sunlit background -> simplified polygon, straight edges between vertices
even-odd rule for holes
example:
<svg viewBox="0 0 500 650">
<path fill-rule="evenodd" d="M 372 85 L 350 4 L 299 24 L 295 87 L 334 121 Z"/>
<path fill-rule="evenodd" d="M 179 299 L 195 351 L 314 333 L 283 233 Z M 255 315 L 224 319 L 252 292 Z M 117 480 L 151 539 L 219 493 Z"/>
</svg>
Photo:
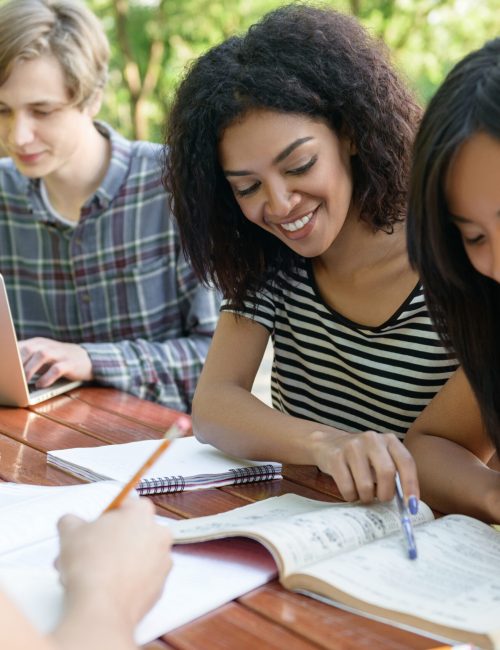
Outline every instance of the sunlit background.
<svg viewBox="0 0 500 650">
<path fill-rule="evenodd" d="M 88 0 L 88 4 L 103 21 L 113 48 L 110 82 L 102 117 L 128 136 L 161 141 L 165 122 L 176 85 L 186 65 L 196 56 L 228 36 L 243 31 L 270 9 L 288 3 L 280 0 Z M 480 46 L 487 40 L 500 34 L 500 0 L 331 0 L 323 4 L 356 15 L 375 37 L 383 39 L 392 51 L 395 63 L 406 76 L 421 102 L 425 104 L 452 65 L 466 53 Z"/>
</svg>

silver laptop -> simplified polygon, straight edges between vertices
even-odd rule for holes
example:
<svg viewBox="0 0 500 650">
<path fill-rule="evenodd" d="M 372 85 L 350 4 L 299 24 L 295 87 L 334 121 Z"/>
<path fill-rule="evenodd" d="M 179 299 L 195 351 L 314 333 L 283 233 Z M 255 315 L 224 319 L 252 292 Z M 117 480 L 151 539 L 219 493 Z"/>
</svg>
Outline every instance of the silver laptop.
<svg viewBox="0 0 500 650">
<path fill-rule="evenodd" d="M 24 407 L 36 404 L 68 391 L 81 385 L 80 381 L 59 380 L 49 387 L 40 389 L 28 385 L 25 375 L 18 347 L 16 335 L 11 315 L 4 279 L 0 273 L 0 405 Z"/>
</svg>

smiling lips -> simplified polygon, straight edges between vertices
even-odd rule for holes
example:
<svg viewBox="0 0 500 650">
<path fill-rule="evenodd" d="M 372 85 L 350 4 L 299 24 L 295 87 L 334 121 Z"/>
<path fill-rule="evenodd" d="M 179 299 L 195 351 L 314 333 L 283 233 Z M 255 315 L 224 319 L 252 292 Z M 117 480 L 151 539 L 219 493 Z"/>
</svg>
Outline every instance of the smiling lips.
<svg viewBox="0 0 500 650">
<path fill-rule="evenodd" d="M 288 222 L 279 224 L 279 228 L 280 227 L 287 232 L 295 232 L 299 231 L 307 225 L 311 220 L 315 211 L 312 211 L 307 214 L 293 221 Z"/>
<path fill-rule="evenodd" d="M 36 152 L 38 153 L 28 154 L 16 154 L 16 157 L 24 164 L 32 164 L 38 161 L 42 154 L 42 152 Z"/>
</svg>

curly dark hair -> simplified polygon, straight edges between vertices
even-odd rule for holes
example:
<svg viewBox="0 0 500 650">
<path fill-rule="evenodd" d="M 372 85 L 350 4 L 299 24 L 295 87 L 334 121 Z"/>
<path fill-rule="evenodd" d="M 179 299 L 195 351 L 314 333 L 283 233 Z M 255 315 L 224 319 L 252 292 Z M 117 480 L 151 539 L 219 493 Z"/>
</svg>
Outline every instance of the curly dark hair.
<svg viewBox="0 0 500 650">
<path fill-rule="evenodd" d="M 407 235 L 410 260 L 421 276 L 430 313 L 444 342 L 455 351 L 477 397 L 489 435 L 500 455 L 500 284 L 476 271 L 469 260 L 459 231 L 450 217 L 445 192 L 445 179 L 454 157 L 462 145 L 475 133 L 483 132 L 500 141 L 500 38 L 496 38 L 470 54 L 456 64 L 430 102 L 422 121 L 415 143 L 409 192 Z"/>
<path fill-rule="evenodd" d="M 290 271 L 297 262 L 296 254 L 277 238 L 244 218 L 218 160 L 218 144 L 225 129 L 249 110 L 263 108 L 280 112 L 297 114 L 324 121 L 337 133 L 348 133 L 358 152 L 352 159 L 353 197 L 362 218 L 375 228 L 392 232 L 394 224 L 404 218 L 411 146 L 420 115 L 420 108 L 391 65 L 385 47 L 371 37 L 354 18 L 330 9 L 292 3 L 271 12 L 242 35 L 233 37 L 209 51 L 194 62 L 180 86 L 169 118 L 164 175 L 165 188 L 171 193 L 173 211 L 177 220 L 185 253 L 202 281 L 213 283 L 240 309 L 244 299 L 261 287 L 268 277 L 276 277 L 276 271 Z"/>
</svg>

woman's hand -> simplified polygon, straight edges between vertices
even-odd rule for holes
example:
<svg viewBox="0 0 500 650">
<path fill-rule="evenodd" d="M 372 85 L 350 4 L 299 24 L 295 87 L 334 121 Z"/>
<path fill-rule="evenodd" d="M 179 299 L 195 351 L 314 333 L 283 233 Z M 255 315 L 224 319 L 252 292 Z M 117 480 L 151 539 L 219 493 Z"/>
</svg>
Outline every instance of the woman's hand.
<svg viewBox="0 0 500 650">
<path fill-rule="evenodd" d="M 343 498 L 349 501 L 360 500 L 365 503 L 371 502 L 375 497 L 382 501 L 391 500 L 395 493 L 395 474 L 399 472 L 404 494 L 413 513 L 418 507 L 419 488 L 415 462 L 409 452 L 393 433 L 380 434 L 373 431 L 367 431 L 360 433 L 348 433 L 338 436 L 329 432 L 317 431 L 312 434 L 313 454 L 316 464 L 320 470 L 332 476 Z"/>
</svg>

